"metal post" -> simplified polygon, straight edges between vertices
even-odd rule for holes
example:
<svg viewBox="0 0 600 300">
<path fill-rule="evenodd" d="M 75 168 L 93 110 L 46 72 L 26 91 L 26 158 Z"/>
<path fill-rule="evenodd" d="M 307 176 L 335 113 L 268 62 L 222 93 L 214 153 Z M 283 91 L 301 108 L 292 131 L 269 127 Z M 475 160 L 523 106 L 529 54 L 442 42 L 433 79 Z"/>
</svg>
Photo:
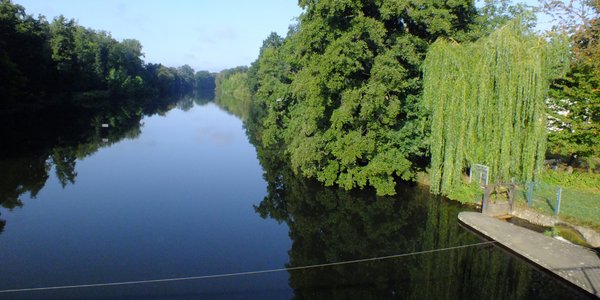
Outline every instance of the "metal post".
<svg viewBox="0 0 600 300">
<path fill-rule="evenodd" d="M 562 189 L 563 188 L 559 187 L 558 186 L 556 196 L 556 200 L 555 215 L 559 215 L 561 199 Z"/>
<path fill-rule="evenodd" d="M 470 167 L 469 176 L 469 185 L 472 181 L 472 174 L 473 166 Z"/>
<path fill-rule="evenodd" d="M 532 182 L 528 182 L 528 186 L 527 201 L 529 207 L 533 206 L 532 205 L 532 201 L 533 193 L 534 183 Z"/>
<path fill-rule="evenodd" d="M 492 188 L 490 186 L 486 186 L 484 189 L 484 193 L 482 197 L 482 213 L 487 213 L 487 210 L 490 199 L 491 192 Z"/>
<path fill-rule="evenodd" d="M 482 197 L 482 213 L 485 213 L 487 209 L 487 199 L 488 199 L 484 191 L 484 195 Z"/>
</svg>

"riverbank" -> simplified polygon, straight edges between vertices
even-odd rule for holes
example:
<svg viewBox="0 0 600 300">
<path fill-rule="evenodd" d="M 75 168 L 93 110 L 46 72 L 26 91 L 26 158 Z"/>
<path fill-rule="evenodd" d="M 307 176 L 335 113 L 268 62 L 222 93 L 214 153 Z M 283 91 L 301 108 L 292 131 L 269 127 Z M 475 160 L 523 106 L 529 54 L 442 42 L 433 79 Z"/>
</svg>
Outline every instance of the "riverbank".
<svg viewBox="0 0 600 300">
<path fill-rule="evenodd" d="M 564 221 L 559 218 L 546 215 L 535 210 L 522 205 L 516 207 L 510 214 L 515 217 L 525 220 L 533 224 L 549 228 L 551 228 L 551 235 L 554 235 L 563 237 L 570 241 L 582 245 L 577 240 L 583 239 L 584 245 L 600 250 L 600 233 L 593 229 Z M 554 228 L 565 228 L 567 229 L 557 230 Z M 572 237 L 572 233 L 579 236 Z"/>
<path fill-rule="evenodd" d="M 537 266 L 551 273 L 569 285 L 591 296 L 600 297 L 600 258 L 597 253 L 588 249 L 552 238 L 495 218 L 473 212 L 461 212 L 458 217 L 461 223 L 474 232 L 487 238 L 498 242 L 499 245 Z"/>
<path fill-rule="evenodd" d="M 543 172 L 541 177 L 552 184 L 566 187 L 567 192 L 563 194 L 564 199 L 561 205 L 561 214 L 555 215 L 551 209 L 554 204 L 555 190 L 539 192 L 542 196 L 537 199 L 532 207 L 527 206 L 526 191 L 523 187 L 518 187 L 515 195 L 516 203 L 511 211 L 507 207 L 503 213 L 497 213 L 505 218 L 510 216 L 524 220 L 534 225 L 545 227 L 548 235 L 563 237 L 573 243 L 600 250 L 600 193 L 596 195 L 597 188 L 593 186 L 600 176 L 596 174 L 571 173 L 552 171 Z M 463 185 L 445 197 L 451 200 L 477 209 L 481 208 L 482 189 L 478 186 Z M 424 186 L 430 186 L 428 174 L 424 171 L 417 174 L 417 183 Z"/>
</svg>

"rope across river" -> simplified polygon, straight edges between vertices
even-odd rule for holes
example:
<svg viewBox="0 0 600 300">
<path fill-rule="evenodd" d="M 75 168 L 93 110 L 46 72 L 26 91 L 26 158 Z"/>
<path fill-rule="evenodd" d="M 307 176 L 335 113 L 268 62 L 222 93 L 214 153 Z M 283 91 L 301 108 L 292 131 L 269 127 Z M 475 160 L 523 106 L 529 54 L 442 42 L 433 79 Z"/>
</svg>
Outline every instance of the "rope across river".
<svg viewBox="0 0 600 300">
<path fill-rule="evenodd" d="M 252 271 L 207 275 L 187 277 L 169 278 L 146 280 L 88 284 L 70 285 L 43 287 L 0 290 L 0 294 L 37 291 L 45 291 L 83 288 L 100 287 L 120 286 L 172 282 L 187 281 L 209 279 L 242 276 L 280 272 L 302 270 L 342 265 L 384 260 L 396 258 L 426 254 L 431 253 L 447 251 L 465 248 L 486 245 L 495 243 L 495 240 L 477 243 L 450 247 L 428 250 L 393 255 L 369 258 L 327 263 L 303 266 L 291 267 Z"/>
</svg>

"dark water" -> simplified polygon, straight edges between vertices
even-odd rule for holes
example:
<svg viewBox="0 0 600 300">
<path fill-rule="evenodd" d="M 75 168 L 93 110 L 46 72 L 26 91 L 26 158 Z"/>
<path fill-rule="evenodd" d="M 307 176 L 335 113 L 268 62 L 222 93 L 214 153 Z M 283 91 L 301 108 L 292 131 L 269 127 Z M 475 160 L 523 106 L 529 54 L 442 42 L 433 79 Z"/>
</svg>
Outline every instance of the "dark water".
<svg viewBox="0 0 600 300">
<path fill-rule="evenodd" d="M 281 155 L 252 145 L 240 120 L 212 103 L 195 103 L 189 99 L 179 103 L 163 102 L 150 107 L 134 105 L 92 113 L 83 109 L 1 120 L 0 182 L 0 290 L 197 276 L 300 266 L 421 251 L 482 242 L 458 225 L 456 215 L 465 208 L 432 196 L 425 190 L 412 187 L 400 188 L 398 197 L 375 197 L 372 192 L 348 192 L 327 188 L 293 175 L 282 162 Z M 126 298 L 131 299 L 175 298 L 180 299 L 386 299 L 571 299 L 579 295 L 492 245 L 370 262 L 304 270 L 189 281 L 12 293 L 0 293 L 0 299 Z"/>
</svg>

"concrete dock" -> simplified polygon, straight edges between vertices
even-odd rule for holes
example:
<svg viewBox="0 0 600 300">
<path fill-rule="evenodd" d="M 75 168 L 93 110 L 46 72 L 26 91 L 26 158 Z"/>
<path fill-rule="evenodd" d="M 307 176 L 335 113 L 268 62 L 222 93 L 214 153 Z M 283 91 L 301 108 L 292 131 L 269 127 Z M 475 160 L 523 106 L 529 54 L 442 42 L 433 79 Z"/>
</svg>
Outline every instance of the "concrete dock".
<svg viewBox="0 0 600 300">
<path fill-rule="evenodd" d="M 474 231 L 492 240 L 496 241 L 502 246 L 541 268 L 545 269 L 576 288 L 600 299 L 600 254 L 586 248 L 555 239 L 495 218 L 474 212 L 461 212 L 458 217 L 461 223 Z"/>
</svg>

